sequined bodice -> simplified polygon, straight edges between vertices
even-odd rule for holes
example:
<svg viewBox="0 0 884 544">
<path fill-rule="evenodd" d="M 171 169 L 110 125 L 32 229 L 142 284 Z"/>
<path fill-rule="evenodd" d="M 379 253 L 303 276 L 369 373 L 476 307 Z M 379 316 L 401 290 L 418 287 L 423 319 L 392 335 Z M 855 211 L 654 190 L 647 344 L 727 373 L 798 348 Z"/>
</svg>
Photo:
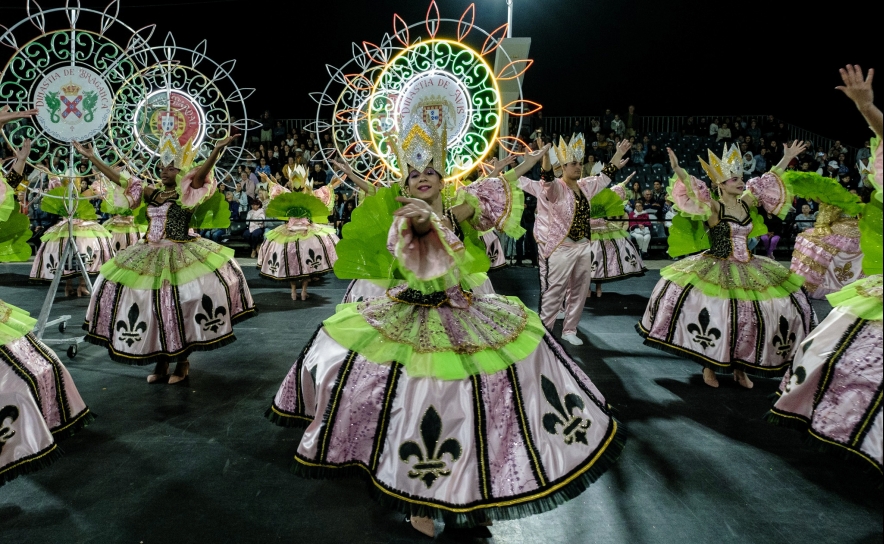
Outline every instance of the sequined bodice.
<svg viewBox="0 0 884 544">
<path fill-rule="evenodd" d="M 589 202 L 581 190 L 575 197 L 575 209 L 570 229 L 567 236 L 573 240 L 578 241 L 584 238 L 589 238 L 591 231 L 590 219 L 591 215 L 591 208 Z"/>
<path fill-rule="evenodd" d="M 748 207 L 742 203 L 746 216 L 743 220 L 739 220 L 732 216 L 721 214 L 719 223 L 709 229 L 710 248 L 705 254 L 724 259 L 732 259 L 742 262 L 748 262 L 751 258 L 747 244 L 748 237 L 752 230 L 753 226 Z"/>
<path fill-rule="evenodd" d="M 178 204 L 177 199 L 170 199 L 158 205 L 150 198 L 147 203 L 146 214 L 149 220 L 149 227 L 146 237 L 149 242 L 157 242 L 163 239 L 182 242 L 194 240 L 194 237 L 188 235 L 189 227 L 193 212 L 183 208 Z"/>
</svg>

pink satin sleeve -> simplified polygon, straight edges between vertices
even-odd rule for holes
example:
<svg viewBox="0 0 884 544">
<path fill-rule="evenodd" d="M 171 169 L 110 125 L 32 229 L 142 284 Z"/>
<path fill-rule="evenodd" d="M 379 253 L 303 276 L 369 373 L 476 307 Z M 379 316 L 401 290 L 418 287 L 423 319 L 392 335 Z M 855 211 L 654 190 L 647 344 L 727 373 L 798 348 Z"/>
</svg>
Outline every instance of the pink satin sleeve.
<svg viewBox="0 0 884 544">
<path fill-rule="evenodd" d="M 584 178 L 577 181 L 578 185 L 588 201 L 589 201 L 610 184 L 611 180 L 606 174 L 601 174 L 601 175 Z"/>
<path fill-rule="evenodd" d="M 712 198 L 709 189 L 703 181 L 691 176 L 688 184 L 684 183 L 681 179 L 677 179 L 671 186 L 670 193 L 674 206 L 678 211 L 695 219 L 704 221 L 710 217 L 712 212 Z"/>
<path fill-rule="evenodd" d="M 768 212 L 774 215 L 781 216 L 785 206 L 791 207 L 791 197 L 785 184 L 780 177 L 772 172 L 767 172 L 761 176 L 749 180 L 746 185 L 746 189 L 753 195 L 758 202 L 758 205 L 764 208 Z"/>
<path fill-rule="evenodd" d="M 318 198 L 327 208 L 332 201 L 332 191 L 330 190 L 328 185 L 327 185 L 313 191 L 313 195 Z"/>
<path fill-rule="evenodd" d="M 511 210 L 512 204 L 511 189 L 506 180 L 496 178 L 486 178 L 459 189 L 474 196 L 478 200 L 479 206 L 476 217 L 471 220 L 472 225 L 481 232 L 490 230 L 496 227 L 499 223 Z"/>
<path fill-rule="evenodd" d="M 215 192 L 217 184 L 214 175 L 214 168 L 209 172 L 202 187 L 198 188 L 192 187 L 198 168 L 194 168 L 183 177 L 180 183 L 180 204 L 186 208 L 191 208 L 200 204 L 212 196 Z"/>
<path fill-rule="evenodd" d="M 282 194 L 290 192 L 288 189 L 277 183 L 273 183 L 270 187 L 269 194 L 270 200 Z"/>
<path fill-rule="evenodd" d="M 422 236 L 416 236 L 411 225 L 411 218 L 396 217 L 393 222 L 388 235 L 388 249 L 402 266 L 410 271 L 420 280 L 429 280 L 442 276 L 455 265 L 454 259 L 446 250 L 444 241 L 445 231 L 437 220 L 432 221 L 431 230 Z"/>
<path fill-rule="evenodd" d="M 625 189 L 622 184 L 617 184 L 613 186 L 612 185 L 611 190 L 622 200 L 627 200 L 626 196 Z"/>
</svg>

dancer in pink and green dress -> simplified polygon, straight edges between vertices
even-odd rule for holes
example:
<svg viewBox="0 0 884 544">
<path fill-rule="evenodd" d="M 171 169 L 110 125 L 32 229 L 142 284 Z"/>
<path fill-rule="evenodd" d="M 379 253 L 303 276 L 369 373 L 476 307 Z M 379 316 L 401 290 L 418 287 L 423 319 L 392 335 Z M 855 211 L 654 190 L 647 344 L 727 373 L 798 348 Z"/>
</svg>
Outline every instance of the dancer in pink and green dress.
<svg viewBox="0 0 884 544">
<path fill-rule="evenodd" d="M 882 301 L 882 255 L 884 251 L 882 192 L 882 172 L 884 168 L 881 139 L 884 128 L 881 111 L 873 104 L 872 77 L 864 78 L 860 67 L 848 65 L 840 71 L 845 84 L 840 88 L 856 105 L 874 131 L 872 165 L 868 180 L 875 190 L 871 200 L 862 211 L 859 225 L 861 250 L 863 254 L 862 271 L 869 276 L 854 282 L 827 297 L 834 309 L 799 347 L 794 360 L 780 386 L 778 399 L 766 418 L 769 422 L 802 430 L 816 447 L 842 454 L 851 461 L 875 474 L 880 486 L 884 456 L 884 427 L 882 411 L 882 379 L 884 375 L 884 305 Z"/>
<path fill-rule="evenodd" d="M 544 327 L 537 315 L 515 297 L 475 294 L 469 290 L 470 277 L 490 264 L 480 245 L 462 241 L 462 228 L 486 231 L 493 227 L 515 237 L 525 232 L 518 226 L 524 203 L 517 176 L 546 154 L 547 148 L 529 156 L 524 163 L 502 178 L 488 178 L 461 188 L 447 205 L 442 196 L 446 138 L 419 120 L 401 124 L 403 148 L 399 150 L 403 178 L 399 187 L 365 191 L 371 194 L 361 208 L 380 212 L 355 216 L 339 246 L 338 267 L 369 279 L 391 282 L 384 296 L 344 305 L 317 330 L 281 385 L 267 416 L 282 426 L 307 425 L 295 456 L 295 473 L 310 477 L 361 476 L 367 480 L 373 498 L 410 516 L 414 528 L 433 536 L 433 518 L 468 526 L 500 519 L 511 519 L 549 510 L 578 495 L 617 458 L 625 440 L 619 423 L 612 416 L 601 392 Z M 431 149 L 410 147 L 429 140 L 435 142 Z"/>
<path fill-rule="evenodd" d="M 146 237 L 121 252 L 103 267 L 94 287 L 85 320 L 86 340 L 107 348 L 112 360 L 136 365 L 156 364 L 153 373 L 148 376 L 148 383 L 163 381 L 173 384 L 182 381 L 189 373 L 189 354 L 194 351 L 214 350 L 235 341 L 233 324 L 255 315 L 255 307 L 243 273 L 233 257 L 233 250 L 189 233 L 193 216 L 214 216 L 221 224 L 200 224 L 198 228 L 223 228 L 229 225 L 229 208 L 217 190 L 212 167 L 232 137 L 217 144 L 205 162 L 197 166 L 192 163 L 196 153 L 188 143 L 178 149 L 178 156 L 163 158 L 160 188 L 147 187 L 145 182 L 124 172 L 116 172 L 94 155 L 90 146 L 74 144 L 111 183 L 112 198 L 116 205 L 136 208 L 143 198 L 150 223 Z M 176 362 L 175 372 L 169 376 L 170 362 Z"/>
<path fill-rule="evenodd" d="M 782 178 L 783 168 L 805 148 L 801 142 L 784 145 L 784 158 L 771 171 L 746 183 L 742 179 L 742 156 L 734 145 L 719 158 L 709 151 L 710 163 L 701 162 L 713 184 L 718 198 L 714 199 L 706 184 L 681 168 L 672 149 L 669 154 L 674 175 L 670 183 L 669 194 L 679 215 L 674 218 L 669 237 L 670 255 L 675 256 L 706 250 L 664 268 L 643 316 L 636 328 L 647 346 L 676 354 L 703 365 L 703 379 L 708 386 L 719 387 L 715 372 L 730 371 L 741 386 L 751 388 L 753 384 L 746 374 L 780 377 L 787 369 L 800 343 L 815 326 L 816 318 L 808 297 L 802 287 L 803 279 L 771 259 L 751 255 L 747 245 L 747 239 L 767 232 L 755 209 L 759 205 L 772 214 L 783 217 L 790 211 L 791 189 Z"/>
</svg>

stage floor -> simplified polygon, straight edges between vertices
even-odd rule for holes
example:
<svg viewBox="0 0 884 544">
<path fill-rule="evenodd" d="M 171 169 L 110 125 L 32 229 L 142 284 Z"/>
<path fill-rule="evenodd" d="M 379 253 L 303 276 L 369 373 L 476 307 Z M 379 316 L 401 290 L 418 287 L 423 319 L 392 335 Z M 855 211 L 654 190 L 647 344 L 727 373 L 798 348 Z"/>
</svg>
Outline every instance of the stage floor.
<svg viewBox="0 0 884 544">
<path fill-rule="evenodd" d="M 199 543 L 250 542 L 383 543 L 430 542 L 403 522 L 403 517 L 372 502 L 360 480 L 305 481 L 288 472 L 302 431 L 277 427 L 263 417 L 286 372 L 318 325 L 333 312 L 348 284 L 331 276 L 310 289 L 311 301 L 290 301 L 288 286 L 257 277 L 253 260 L 242 260 L 260 315 L 236 327 L 237 342 L 218 351 L 193 354 L 190 379 L 176 386 L 146 384 L 150 367 L 131 367 L 112 362 L 103 349 L 83 343 L 75 360 L 68 360 L 61 345 L 56 349 L 97 419 L 87 429 L 60 443 L 66 455 L 50 467 L 0 487 L 0 543 Z M 644 277 L 608 285 L 601 299 L 588 299 L 580 327 L 584 346 L 566 346 L 628 426 L 629 438 L 621 460 L 578 498 L 550 512 L 515 521 L 495 523 L 487 542 L 565 544 L 586 542 L 673 543 L 728 542 L 882 542 L 882 493 L 874 478 L 803 446 L 800 433 L 768 425 L 762 420 L 778 381 L 757 379 L 750 392 L 723 378 L 717 391 L 702 384 L 699 365 L 644 346 L 633 328 L 659 275 L 655 270 Z M 47 287 L 27 284 L 28 264 L 0 265 L 0 298 L 38 315 Z M 537 269 L 509 268 L 491 274 L 498 292 L 520 296 L 529 307 L 537 307 Z M 78 335 L 88 300 L 58 298 L 52 315 L 73 314 L 66 336 Z M 815 304 L 821 320 L 830 309 L 825 302 Z M 438 542 L 458 541 L 444 532 Z M 52 328 L 46 338 L 61 336 Z"/>
</svg>

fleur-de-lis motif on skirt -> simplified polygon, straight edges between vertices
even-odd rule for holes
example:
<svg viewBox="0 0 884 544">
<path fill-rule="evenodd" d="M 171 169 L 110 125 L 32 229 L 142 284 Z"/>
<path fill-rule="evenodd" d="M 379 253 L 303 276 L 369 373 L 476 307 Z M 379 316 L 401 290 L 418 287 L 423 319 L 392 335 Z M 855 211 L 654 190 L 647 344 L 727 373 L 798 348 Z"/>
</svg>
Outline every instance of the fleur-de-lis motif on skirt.
<svg viewBox="0 0 884 544">
<path fill-rule="evenodd" d="M 852 268 L 852 262 L 848 262 L 843 266 L 834 268 L 834 272 L 837 280 L 842 283 L 846 283 L 848 281 L 853 278 L 854 274 Z"/>
<path fill-rule="evenodd" d="M 785 357 L 791 352 L 793 345 L 796 339 L 796 334 L 790 331 L 788 320 L 784 316 L 780 316 L 779 320 L 778 333 L 773 338 L 772 343 L 777 349 L 776 351 L 778 355 Z"/>
<path fill-rule="evenodd" d="M 91 267 L 96 257 L 94 250 L 91 246 L 87 247 L 85 252 L 80 254 L 81 259 L 86 267 Z"/>
<path fill-rule="evenodd" d="M 55 259 L 54 255 L 50 254 L 46 261 L 46 267 L 47 271 L 54 275 L 57 272 L 59 263 Z"/>
<path fill-rule="evenodd" d="M 596 260 L 596 256 L 595 255 L 592 251 L 590 257 L 592 262 L 590 270 L 591 273 L 595 273 L 599 266 L 599 264 Z"/>
<path fill-rule="evenodd" d="M 272 274 L 276 274 L 280 267 L 280 265 L 277 252 L 273 252 L 268 262 L 268 269 Z"/>
<path fill-rule="evenodd" d="M 203 331 L 211 331 L 215 334 L 225 323 L 224 318 L 227 314 L 226 307 L 219 305 L 216 309 L 213 302 L 209 296 L 204 294 L 201 303 L 205 313 L 196 313 L 195 320 L 197 324 L 202 325 Z"/>
<path fill-rule="evenodd" d="M 312 248 L 308 252 L 309 257 L 305 262 L 309 268 L 318 269 L 322 265 L 323 259 L 322 255 L 317 254 Z"/>
<path fill-rule="evenodd" d="M 140 310 L 136 302 L 130 306 L 127 317 L 129 321 L 120 320 L 117 322 L 115 328 L 117 332 L 122 331 L 118 339 L 124 342 L 130 347 L 137 342 L 141 342 L 143 333 L 147 331 L 147 324 L 143 321 L 139 321 L 140 314 Z"/>
<path fill-rule="evenodd" d="M 434 407 L 430 406 L 423 415 L 420 427 L 421 438 L 424 445 L 424 450 L 415 441 L 406 441 L 399 446 L 399 456 L 402 461 L 408 464 L 411 457 L 415 457 L 417 461 L 411 468 L 407 474 L 409 478 L 421 480 L 429 490 L 438 478 L 448 476 L 452 473 L 443 455 L 448 454 L 452 463 L 457 461 L 462 456 L 462 447 L 454 438 L 445 439 L 437 449 L 437 445 L 442 432 L 442 420 Z"/>
<path fill-rule="evenodd" d="M 19 409 L 13 405 L 5 405 L 0 411 L 0 452 L 2 452 L 3 447 L 15 434 L 15 430 L 10 426 L 19 418 Z M 9 426 L 6 425 L 7 420 L 9 420 Z"/>
<path fill-rule="evenodd" d="M 807 374 L 806 369 L 802 366 L 798 366 L 792 372 L 790 377 L 785 386 L 785 392 L 790 392 L 793 386 L 802 384 L 806 380 Z"/>
<path fill-rule="evenodd" d="M 710 347 L 715 347 L 715 342 L 721 338 L 721 331 L 717 328 L 713 327 L 709 328 L 710 320 L 710 316 L 707 309 L 703 308 L 700 313 L 698 318 L 699 324 L 695 323 L 691 323 L 687 327 L 688 332 L 694 335 L 693 341 L 699 343 L 704 349 Z"/>
<path fill-rule="evenodd" d="M 637 259 L 634 253 L 627 246 L 624 261 L 631 266 L 634 267 L 637 265 Z"/>
<path fill-rule="evenodd" d="M 498 249 L 496 245 L 489 245 L 486 248 L 487 257 L 488 256 L 492 263 L 494 263 L 498 257 L 499 253 Z"/>
<path fill-rule="evenodd" d="M 587 445 L 586 430 L 591 426 L 591 421 L 574 414 L 575 411 L 584 411 L 585 404 L 582 398 L 574 393 L 567 393 L 563 399 L 559 399 L 559 393 L 554 383 L 545 376 L 541 374 L 541 385 L 544 396 L 557 413 L 546 413 L 542 419 L 544 428 L 551 434 L 558 434 L 557 427 L 561 426 L 565 444 L 570 445 L 577 441 Z"/>
</svg>

